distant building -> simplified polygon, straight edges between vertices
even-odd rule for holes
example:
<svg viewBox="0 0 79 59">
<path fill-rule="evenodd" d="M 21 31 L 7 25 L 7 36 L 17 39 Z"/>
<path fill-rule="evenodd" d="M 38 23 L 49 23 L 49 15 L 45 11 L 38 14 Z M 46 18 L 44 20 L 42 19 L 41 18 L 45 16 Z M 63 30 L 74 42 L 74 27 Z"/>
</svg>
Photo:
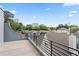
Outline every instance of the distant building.
<svg viewBox="0 0 79 59">
<path fill-rule="evenodd" d="M 61 28 L 56 31 L 58 32 L 63 32 L 68 33 L 69 31 L 70 30 L 65 28 Z"/>
<path fill-rule="evenodd" d="M 33 26 L 38 26 L 40 24 L 36 23 L 32 23 Z"/>
</svg>

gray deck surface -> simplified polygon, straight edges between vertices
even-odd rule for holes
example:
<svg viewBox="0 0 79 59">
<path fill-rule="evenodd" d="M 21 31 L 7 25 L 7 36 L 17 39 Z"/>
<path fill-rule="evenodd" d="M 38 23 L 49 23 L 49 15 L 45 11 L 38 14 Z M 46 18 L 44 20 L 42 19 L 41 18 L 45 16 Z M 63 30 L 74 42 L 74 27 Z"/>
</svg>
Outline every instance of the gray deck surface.
<svg viewBox="0 0 79 59">
<path fill-rule="evenodd" d="M 5 42 L 2 48 L 0 48 L 0 56 L 40 56 L 39 52 L 38 52 L 28 40 L 21 40 L 17 41 Z"/>
</svg>

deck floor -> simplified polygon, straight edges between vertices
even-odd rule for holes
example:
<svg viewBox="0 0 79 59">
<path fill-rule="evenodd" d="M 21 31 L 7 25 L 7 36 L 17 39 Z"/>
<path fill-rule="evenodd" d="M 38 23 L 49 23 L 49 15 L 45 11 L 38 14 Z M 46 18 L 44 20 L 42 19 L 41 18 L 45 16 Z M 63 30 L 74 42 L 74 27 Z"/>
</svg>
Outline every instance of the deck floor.
<svg viewBox="0 0 79 59">
<path fill-rule="evenodd" d="M 2 48 L 0 48 L 0 56 L 40 56 L 39 52 L 35 49 L 33 45 L 27 40 L 21 40 L 17 41 L 5 42 Z"/>
</svg>

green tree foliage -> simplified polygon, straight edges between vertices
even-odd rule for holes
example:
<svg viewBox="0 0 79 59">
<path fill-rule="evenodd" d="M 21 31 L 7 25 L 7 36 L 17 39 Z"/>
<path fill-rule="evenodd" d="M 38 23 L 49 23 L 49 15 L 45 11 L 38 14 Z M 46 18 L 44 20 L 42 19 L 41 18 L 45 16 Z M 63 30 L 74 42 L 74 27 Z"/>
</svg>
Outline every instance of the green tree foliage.
<svg viewBox="0 0 79 59">
<path fill-rule="evenodd" d="M 23 30 L 26 30 L 26 26 L 23 25 Z"/>
<path fill-rule="evenodd" d="M 79 27 L 76 25 L 70 25 L 70 28 L 75 27 Z"/>
<path fill-rule="evenodd" d="M 65 24 L 64 27 L 64 28 L 69 29 L 69 25 Z"/>
<path fill-rule="evenodd" d="M 48 27 L 45 25 L 44 24 L 38 25 L 33 26 L 32 24 L 27 24 L 26 26 L 26 30 L 48 30 Z"/>
<path fill-rule="evenodd" d="M 60 28 L 63 28 L 63 24 L 59 24 L 56 29 L 56 30 Z"/>
<path fill-rule="evenodd" d="M 14 21 L 12 23 L 11 21 L 11 26 L 14 31 L 15 29 L 15 31 L 19 29 L 19 23 Z"/>
<path fill-rule="evenodd" d="M 75 33 L 75 32 L 79 31 L 79 26 L 75 25 L 71 25 L 70 27 L 70 31 L 71 33 Z"/>
<path fill-rule="evenodd" d="M 55 30 L 55 27 L 50 27 L 49 26 L 50 30 Z"/>
<path fill-rule="evenodd" d="M 56 30 L 62 28 L 70 29 L 69 28 L 69 26 L 67 24 L 63 25 L 64 24 L 59 24 L 56 29 Z"/>
<path fill-rule="evenodd" d="M 48 27 L 46 25 L 42 24 L 40 26 L 39 24 L 40 30 L 48 30 Z"/>
<path fill-rule="evenodd" d="M 27 24 L 26 26 L 26 30 L 32 30 L 33 26 L 31 24 Z"/>
<path fill-rule="evenodd" d="M 34 26 L 33 25 L 32 30 L 40 30 L 40 27 L 38 26 Z"/>
<path fill-rule="evenodd" d="M 73 33 L 74 33 L 78 31 L 79 31 L 79 27 L 72 27 L 71 29 L 70 27 L 70 32 Z"/>
<path fill-rule="evenodd" d="M 20 23 L 19 24 L 18 30 L 22 31 L 24 28 L 23 29 L 23 25 L 24 24 Z"/>
</svg>

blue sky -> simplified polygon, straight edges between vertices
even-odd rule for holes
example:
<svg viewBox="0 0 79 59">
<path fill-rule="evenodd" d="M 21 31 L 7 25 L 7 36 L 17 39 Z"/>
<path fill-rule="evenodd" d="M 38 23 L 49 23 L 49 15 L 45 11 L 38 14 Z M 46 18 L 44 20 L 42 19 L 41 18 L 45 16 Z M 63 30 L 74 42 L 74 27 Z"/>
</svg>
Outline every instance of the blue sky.
<svg viewBox="0 0 79 59">
<path fill-rule="evenodd" d="M 25 26 L 25 24 L 34 23 L 44 24 L 50 26 L 57 26 L 59 24 L 65 24 L 67 23 L 70 24 L 68 23 L 73 24 L 79 25 L 79 4 L 75 4 L 61 3 L 34 3 L 36 4 L 32 3 L 24 3 L 26 4 L 22 3 L 18 3 L 20 4 L 16 3 L 16 5 L 14 2 L 13 4 L 9 3 L 8 4 L 6 3 L 4 4 L 0 4 L 0 7 L 4 9 L 4 10 L 8 10 L 14 14 L 15 14 L 15 18 L 18 18 L 20 22 L 22 22 Z"/>
</svg>

